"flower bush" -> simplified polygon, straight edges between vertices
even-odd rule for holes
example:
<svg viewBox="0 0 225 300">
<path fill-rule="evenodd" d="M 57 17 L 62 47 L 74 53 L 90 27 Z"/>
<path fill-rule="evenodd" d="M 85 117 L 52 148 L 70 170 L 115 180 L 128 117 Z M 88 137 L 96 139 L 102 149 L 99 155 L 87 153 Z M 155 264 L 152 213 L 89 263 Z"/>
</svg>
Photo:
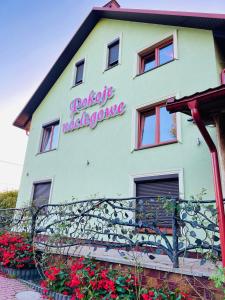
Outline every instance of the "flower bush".
<svg viewBox="0 0 225 300">
<path fill-rule="evenodd" d="M 82 299 L 86 300 L 91 299 L 100 299 L 107 300 L 111 299 L 132 300 L 138 299 L 143 300 L 167 299 L 174 300 L 185 300 L 191 299 L 187 294 L 181 293 L 178 291 L 174 292 L 167 290 L 154 289 L 148 290 L 142 288 L 140 283 L 136 276 L 132 274 L 126 274 L 110 268 L 98 267 L 93 260 L 83 258 L 79 258 L 78 260 L 72 261 L 69 267 L 67 267 L 63 264 L 49 267 L 45 272 L 46 279 L 42 281 L 41 285 L 47 294 L 47 289 L 66 295 L 70 295 L 72 300 Z"/>
<path fill-rule="evenodd" d="M 31 244 L 26 237 L 24 237 L 20 234 L 7 232 L 0 235 L 0 264 L 5 267 L 12 268 L 20 269 L 29 268 L 34 268 L 35 262 L 34 264 L 33 255 L 33 249 Z"/>
</svg>

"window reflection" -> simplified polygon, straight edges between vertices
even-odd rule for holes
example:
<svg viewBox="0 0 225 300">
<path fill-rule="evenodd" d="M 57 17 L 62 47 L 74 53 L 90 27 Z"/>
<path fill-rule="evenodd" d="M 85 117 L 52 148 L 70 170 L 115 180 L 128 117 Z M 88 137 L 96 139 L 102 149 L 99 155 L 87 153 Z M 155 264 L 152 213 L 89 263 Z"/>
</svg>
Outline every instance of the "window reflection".
<svg viewBox="0 0 225 300">
<path fill-rule="evenodd" d="M 168 62 L 173 60 L 174 58 L 173 49 L 173 45 L 172 43 L 168 45 L 166 45 L 166 46 L 159 49 L 159 63 L 160 65 Z"/>
<path fill-rule="evenodd" d="M 156 116 L 154 112 L 151 112 L 153 113 L 144 117 L 144 121 L 142 135 L 142 144 L 143 146 L 153 144 L 155 143 L 155 138 L 156 120 Z"/>
<path fill-rule="evenodd" d="M 143 147 L 156 145 L 176 141 L 177 134 L 176 125 L 176 114 L 170 114 L 166 109 L 166 107 L 161 104 L 152 108 L 148 111 L 140 112 L 140 129 L 141 127 L 140 135 L 138 138 L 138 143 L 139 147 Z"/>
<path fill-rule="evenodd" d="M 153 54 L 144 59 L 144 72 L 146 72 L 156 67 L 156 65 L 155 54 Z"/>
<path fill-rule="evenodd" d="M 170 114 L 166 109 L 166 107 L 161 107 L 160 110 L 160 142 L 170 141 L 172 138 L 172 140 L 176 138 L 176 123 L 175 114 Z"/>
</svg>

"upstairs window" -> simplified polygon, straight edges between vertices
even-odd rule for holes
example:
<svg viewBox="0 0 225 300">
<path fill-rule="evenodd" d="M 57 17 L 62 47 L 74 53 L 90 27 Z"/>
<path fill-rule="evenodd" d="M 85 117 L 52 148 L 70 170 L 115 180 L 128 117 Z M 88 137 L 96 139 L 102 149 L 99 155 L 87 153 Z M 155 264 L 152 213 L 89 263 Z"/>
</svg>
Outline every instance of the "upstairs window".
<svg viewBox="0 0 225 300">
<path fill-rule="evenodd" d="M 177 141 L 176 126 L 176 114 L 170 114 L 166 109 L 165 104 L 161 104 L 139 112 L 139 121 L 138 144 L 138 148 L 142 148 L 155 146 L 175 142 Z"/>
<path fill-rule="evenodd" d="M 32 199 L 34 207 L 38 208 L 49 203 L 50 194 L 51 186 L 51 181 L 46 181 L 48 182 L 35 183 L 33 186 L 33 199 Z"/>
<path fill-rule="evenodd" d="M 146 50 L 142 51 L 139 55 L 139 74 L 141 74 L 151 70 L 159 66 L 167 63 L 174 60 L 174 47 L 173 40 L 169 40 L 161 44 L 156 47 L 152 47 Z"/>
<path fill-rule="evenodd" d="M 119 62 L 119 39 L 117 39 L 117 40 L 113 42 L 108 45 L 108 57 L 107 68 L 113 67 L 114 66 L 118 64 Z"/>
<path fill-rule="evenodd" d="M 76 62 L 75 83 L 75 85 L 81 84 L 83 81 L 84 69 L 84 65 L 85 61 L 83 59 L 81 62 L 80 60 L 77 64 Z"/>
<path fill-rule="evenodd" d="M 43 126 L 42 136 L 40 152 L 44 152 L 56 149 L 58 145 L 59 131 L 59 121 L 55 121 L 57 122 L 54 122 L 45 126 Z"/>
</svg>

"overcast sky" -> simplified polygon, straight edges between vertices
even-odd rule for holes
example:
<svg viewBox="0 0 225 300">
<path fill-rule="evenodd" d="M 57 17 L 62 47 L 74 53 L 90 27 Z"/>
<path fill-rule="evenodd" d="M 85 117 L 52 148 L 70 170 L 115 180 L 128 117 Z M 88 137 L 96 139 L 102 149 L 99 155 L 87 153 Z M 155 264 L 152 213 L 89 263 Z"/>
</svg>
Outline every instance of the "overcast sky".
<svg viewBox="0 0 225 300">
<path fill-rule="evenodd" d="M 4 190 L 12 188 L 18 188 L 26 149 L 27 137 L 24 131 L 12 126 L 13 121 L 34 92 L 40 83 L 81 23 L 93 6 L 103 6 L 108 1 L 96 0 L 37 0 L 1 0 L 0 9 L 0 142 L 0 190 Z M 187 11 L 193 11 L 225 13 L 225 1 L 223 0 L 150 0 L 120 0 L 121 7 L 156 9 Z"/>
</svg>

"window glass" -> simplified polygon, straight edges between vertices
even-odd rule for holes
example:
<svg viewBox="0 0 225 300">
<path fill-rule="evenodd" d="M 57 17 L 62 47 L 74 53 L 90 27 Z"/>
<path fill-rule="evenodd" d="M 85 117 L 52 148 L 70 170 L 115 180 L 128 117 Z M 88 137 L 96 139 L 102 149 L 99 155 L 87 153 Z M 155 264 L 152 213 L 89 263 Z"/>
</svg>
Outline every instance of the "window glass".
<svg viewBox="0 0 225 300">
<path fill-rule="evenodd" d="M 152 108 L 147 111 L 140 112 L 139 115 L 140 129 L 138 139 L 138 147 L 152 146 L 157 145 L 163 144 L 165 142 L 175 142 L 177 137 L 176 120 L 176 114 L 170 114 L 166 109 L 166 107 L 160 104 Z"/>
<path fill-rule="evenodd" d="M 49 151 L 50 150 L 51 140 L 51 134 L 52 126 L 48 126 L 48 127 L 43 128 L 42 145 L 41 143 L 41 152 Z"/>
<path fill-rule="evenodd" d="M 58 145 L 59 128 L 59 124 L 56 124 L 53 128 L 52 143 L 52 149 L 56 149 Z"/>
<path fill-rule="evenodd" d="M 49 200 L 51 186 L 51 182 L 46 182 L 42 183 L 34 184 L 33 199 L 33 203 L 35 207 L 40 207 L 40 206 L 48 204 Z"/>
<path fill-rule="evenodd" d="M 170 44 L 165 46 L 161 48 L 159 48 L 159 63 L 160 65 L 168 62 L 173 60 L 174 59 L 173 48 L 173 43 Z"/>
<path fill-rule="evenodd" d="M 167 44 L 164 42 L 156 46 L 149 49 L 147 49 L 141 53 L 139 53 L 140 65 L 139 72 L 140 74 L 148 71 L 152 70 L 157 67 L 173 60 L 174 58 L 174 51 L 173 40 L 170 40 L 166 42 Z M 150 53 L 148 54 L 146 56 L 146 53 Z"/>
<path fill-rule="evenodd" d="M 147 72 L 147 71 L 151 70 L 156 67 L 155 53 L 152 53 L 152 54 L 145 58 L 144 59 L 144 67 L 143 72 Z"/>
<path fill-rule="evenodd" d="M 56 149 L 58 145 L 59 129 L 59 121 L 44 127 L 43 128 L 42 139 L 40 152 L 45 152 L 51 150 Z"/>
<path fill-rule="evenodd" d="M 163 142 L 176 139 L 176 119 L 175 114 L 170 114 L 166 109 L 166 107 L 160 107 L 160 142 Z"/>
<path fill-rule="evenodd" d="M 142 130 L 142 138 L 141 145 L 143 146 L 153 144 L 155 143 L 155 135 L 156 121 L 156 117 L 154 112 L 152 112 L 152 113 L 146 116 L 143 116 L 143 118 L 142 123 L 143 121 Z"/>
<path fill-rule="evenodd" d="M 108 46 L 108 67 L 118 64 L 119 56 L 119 40 L 114 43 Z"/>
<path fill-rule="evenodd" d="M 75 84 L 81 83 L 83 80 L 83 75 L 84 65 L 84 61 L 81 62 L 76 65 L 76 75 Z"/>
</svg>

